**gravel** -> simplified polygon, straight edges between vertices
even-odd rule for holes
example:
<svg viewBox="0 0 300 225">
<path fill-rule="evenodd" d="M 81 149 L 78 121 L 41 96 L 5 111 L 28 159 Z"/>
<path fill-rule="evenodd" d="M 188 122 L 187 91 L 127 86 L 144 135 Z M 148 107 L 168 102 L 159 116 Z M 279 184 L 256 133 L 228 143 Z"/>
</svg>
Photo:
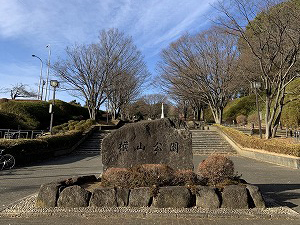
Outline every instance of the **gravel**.
<svg viewBox="0 0 300 225">
<path fill-rule="evenodd" d="M 91 207 L 69 208 L 61 208 L 57 207 L 53 208 L 35 208 L 36 193 L 23 199 L 11 205 L 0 212 L 0 217 L 23 217 L 55 215 L 56 216 L 67 216 L 80 215 L 84 216 L 88 215 L 91 216 L 96 215 L 102 217 L 124 217 L 147 218 L 159 217 L 168 218 L 267 218 L 300 218 L 300 215 L 296 212 L 287 207 L 276 206 L 273 202 L 267 205 L 273 204 L 271 207 L 264 209 L 228 209 L 222 208 L 213 210 L 194 207 L 192 208 L 161 208 L 143 207 L 139 208 L 129 207 Z"/>
</svg>

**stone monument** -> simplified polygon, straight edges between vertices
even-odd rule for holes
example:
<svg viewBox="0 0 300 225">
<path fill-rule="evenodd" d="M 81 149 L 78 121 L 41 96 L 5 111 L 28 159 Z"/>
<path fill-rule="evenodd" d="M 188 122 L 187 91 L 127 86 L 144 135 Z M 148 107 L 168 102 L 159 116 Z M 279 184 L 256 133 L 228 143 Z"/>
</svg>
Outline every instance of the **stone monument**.
<svg viewBox="0 0 300 225">
<path fill-rule="evenodd" d="M 102 162 L 104 171 L 109 168 L 113 167 L 128 168 L 138 164 L 166 164 L 174 169 L 193 169 L 193 164 L 192 143 L 191 134 L 188 130 L 180 129 L 177 122 L 167 118 L 149 121 L 144 121 L 133 124 L 128 124 L 111 133 L 111 134 L 104 138 L 102 144 Z"/>
</svg>

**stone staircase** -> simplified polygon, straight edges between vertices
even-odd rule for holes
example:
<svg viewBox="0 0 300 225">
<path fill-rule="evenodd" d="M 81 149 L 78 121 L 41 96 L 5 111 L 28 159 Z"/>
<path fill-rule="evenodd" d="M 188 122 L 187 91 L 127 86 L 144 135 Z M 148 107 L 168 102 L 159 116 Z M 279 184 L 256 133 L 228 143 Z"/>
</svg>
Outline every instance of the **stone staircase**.
<svg viewBox="0 0 300 225">
<path fill-rule="evenodd" d="M 95 130 L 83 143 L 79 145 L 75 151 L 75 154 L 97 155 L 100 155 L 101 151 L 101 146 L 103 138 L 111 132 L 110 130 Z"/>
<path fill-rule="evenodd" d="M 236 152 L 232 147 L 223 137 L 219 135 L 217 131 L 212 128 L 213 129 L 207 130 L 191 130 L 192 134 L 192 146 L 193 154 L 210 154 L 214 153 L 227 154 L 236 154 Z"/>
</svg>

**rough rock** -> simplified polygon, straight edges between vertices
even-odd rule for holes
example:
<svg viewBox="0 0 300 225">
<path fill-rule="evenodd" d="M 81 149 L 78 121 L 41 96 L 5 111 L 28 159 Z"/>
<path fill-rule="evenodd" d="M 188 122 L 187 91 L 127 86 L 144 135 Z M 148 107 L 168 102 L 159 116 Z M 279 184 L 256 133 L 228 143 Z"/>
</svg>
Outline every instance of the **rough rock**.
<svg viewBox="0 0 300 225">
<path fill-rule="evenodd" d="M 93 191 L 92 196 L 90 200 L 90 206 L 95 207 L 113 207 L 117 206 L 116 196 L 116 192 L 114 188 L 98 188 Z"/>
<path fill-rule="evenodd" d="M 128 206 L 129 198 L 130 189 L 126 188 L 118 188 L 114 189 L 116 190 L 116 196 L 117 206 L 122 206 L 120 207 Z"/>
<path fill-rule="evenodd" d="M 197 186 L 195 190 L 196 200 L 196 206 L 198 207 L 211 209 L 215 209 L 220 208 L 220 201 L 219 197 L 216 192 L 216 189 L 211 187 L 203 186 Z"/>
<path fill-rule="evenodd" d="M 62 187 L 61 183 L 57 182 L 51 182 L 53 183 L 48 183 L 41 185 L 37 198 L 36 202 L 36 206 L 39 207 L 54 207 L 57 205 L 57 201 L 59 193 L 60 188 Z"/>
<path fill-rule="evenodd" d="M 230 186 L 225 186 L 223 191 L 222 194 L 222 208 L 242 209 L 246 209 L 249 208 L 248 203 L 248 199 L 247 190 L 245 186 L 243 185 L 228 185 Z"/>
<path fill-rule="evenodd" d="M 190 131 L 177 129 L 180 124 L 169 119 L 159 119 L 161 120 L 144 121 L 132 124 L 128 124 L 113 132 L 104 138 L 102 144 L 102 160 L 104 171 L 108 168 L 112 167 L 121 168 L 128 168 L 140 164 L 166 164 L 175 169 L 193 169 L 193 164 L 192 143 Z"/>
<path fill-rule="evenodd" d="M 249 192 L 250 195 L 253 201 L 255 207 L 258 208 L 266 208 L 265 202 L 261 193 L 258 187 L 253 185 L 249 185 L 249 183 L 246 187 Z"/>
<path fill-rule="evenodd" d="M 86 207 L 89 205 L 89 201 L 91 194 L 89 191 L 87 191 L 79 186 L 77 185 L 73 185 L 75 186 L 66 187 L 60 194 L 57 202 L 57 206 L 60 207 L 70 208 L 81 207 Z"/>
<path fill-rule="evenodd" d="M 158 195 L 153 198 L 153 202 L 152 206 L 154 207 L 161 208 L 185 208 L 190 206 L 191 204 L 191 194 L 189 190 L 186 187 L 182 186 L 170 186 L 166 187 L 161 187 L 159 190 Z"/>
<path fill-rule="evenodd" d="M 145 207 L 150 206 L 151 201 L 152 199 L 151 192 L 149 187 L 141 187 L 139 188 L 135 188 L 130 190 L 129 200 L 129 204 L 127 204 L 131 207 Z"/>
</svg>

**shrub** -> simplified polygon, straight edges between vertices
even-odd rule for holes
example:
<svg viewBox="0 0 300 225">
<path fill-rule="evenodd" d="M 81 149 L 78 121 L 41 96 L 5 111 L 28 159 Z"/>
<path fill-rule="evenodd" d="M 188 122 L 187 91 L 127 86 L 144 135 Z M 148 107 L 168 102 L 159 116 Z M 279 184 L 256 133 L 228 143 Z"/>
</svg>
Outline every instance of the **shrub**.
<svg viewBox="0 0 300 225">
<path fill-rule="evenodd" d="M 196 174 L 191 170 L 176 170 L 174 174 L 174 178 L 172 182 L 172 184 L 177 186 L 188 185 L 196 185 L 198 183 L 197 174 Z"/>
<path fill-rule="evenodd" d="M 159 186 L 163 186 L 170 185 L 174 177 L 173 172 L 174 174 L 174 170 L 170 167 L 164 164 L 143 164 L 141 165 L 137 165 L 131 168 L 134 177 L 133 184 L 134 186 L 141 187 L 145 186 L 145 187 L 154 185 Z"/>
<path fill-rule="evenodd" d="M 249 115 L 247 119 L 248 123 L 252 124 L 252 123 L 257 126 L 258 126 L 258 117 L 257 112 L 254 113 Z"/>
<path fill-rule="evenodd" d="M 234 163 L 227 157 L 223 155 L 217 154 L 212 154 L 205 160 L 198 164 L 198 174 L 208 181 L 208 184 L 211 184 L 215 185 L 224 181 L 228 179 L 233 179 L 234 175 Z"/>
<path fill-rule="evenodd" d="M 244 115 L 238 115 L 236 118 L 237 125 L 238 124 L 242 124 L 243 125 L 247 124 L 247 117 Z"/>
<path fill-rule="evenodd" d="M 71 131 L 64 133 L 60 133 L 53 135 L 49 135 L 40 137 L 39 139 L 42 140 L 46 141 L 48 144 L 48 148 L 52 150 L 54 150 L 65 149 L 70 148 L 78 142 L 82 137 L 82 132 L 80 131 Z"/>
<path fill-rule="evenodd" d="M 130 169 L 126 168 L 109 168 L 102 174 L 102 178 L 101 180 L 102 186 L 106 186 L 123 187 L 128 188 L 132 186 L 133 176 L 132 172 Z"/>
</svg>

